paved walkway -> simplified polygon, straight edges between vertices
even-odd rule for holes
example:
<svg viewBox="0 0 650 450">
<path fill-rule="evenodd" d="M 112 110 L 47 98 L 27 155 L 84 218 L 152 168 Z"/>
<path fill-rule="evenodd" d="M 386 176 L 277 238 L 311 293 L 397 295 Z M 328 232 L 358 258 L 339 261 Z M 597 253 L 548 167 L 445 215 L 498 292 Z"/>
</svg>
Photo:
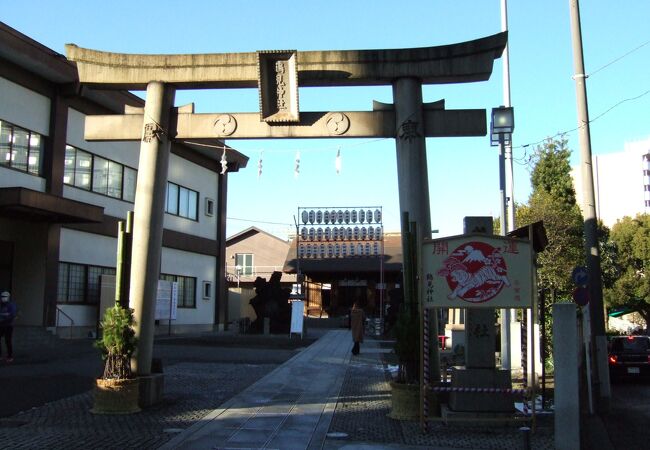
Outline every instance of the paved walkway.
<svg viewBox="0 0 650 450">
<path fill-rule="evenodd" d="M 199 422 L 169 442 L 163 449 L 205 449 L 228 448 L 285 449 L 320 449 L 324 444 L 350 358 L 351 341 L 347 330 L 335 330 L 329 332 L 315 343 L 257 382 L 222 405 Z"/>
<path fill-rule="evenodd" d="M 395 421 L 386 417 L 390 404 L 390 392 L 386 372 L 381 362 L 381 353 L 390 351 L 389 346 L 382 346 L 382 341 L 369 339 L 362 345 L 362 354 L 351 357 L 351 338 L 348 330 L 331 330 L 315 343 L 209 414 L 197 423 L 168 442 L 162 449 L 232 449 L 236 448 L 259 449 L 328 449 L 427 449 L 434 450 L 457 449 L 521 449 L 521 437 L 518 427 L 488 427 L 447 426 L 441 422 L 431 424 L 431 431 L 425 435 L 420 431 L 418 423 Z M 533 449 L 553 449 L 552 427 L 539 428 L 531 440 Z"/>
</svg>

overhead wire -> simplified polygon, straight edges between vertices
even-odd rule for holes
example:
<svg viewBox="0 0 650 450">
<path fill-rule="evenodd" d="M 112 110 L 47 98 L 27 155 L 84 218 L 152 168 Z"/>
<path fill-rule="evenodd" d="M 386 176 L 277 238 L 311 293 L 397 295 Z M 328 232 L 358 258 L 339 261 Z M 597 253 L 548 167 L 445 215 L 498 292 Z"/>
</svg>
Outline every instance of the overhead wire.
<svg viewBox="0 0 650 450">
<path fill-rule="evenodd" d="M 631 50 L 619 57 L 615 59 L 595 70 L 586 76 L 590 77 L 594 75 L 602 70 L 619 61 L 631 54 L 640 49 L 646 45 L 650 44 L 650 40 L 648 40 L 635 48 Z"/>
<path fill-rule="evenodd" d="M 263 224 L 274 225 L 291 226 L 294 224 L 279 222 L 264 221 L 258 220 L 245 219 L 241 218 L 228 217 L 225 219 L 230 220 L 246 222 Z"/>
<path fill-rule="evenodd" d="M 520 165 L 529 165 L 531 158 L 527 151 L 529 147 L 538 145 L 548 140 L 574 132 L 585 126 L 584 124 L 567 130 L 558 132 L 551 136 L 546 137 L 535 142 L 514 146 L 512 150 L 524 148 L 524 156 L 517 158 L 513 157 L 513 161 Z M 639 50 L 650 43 L 649 39 L 631 50 L 601 66 L 587 75 L 586 78 L 592 77 L 596 74 L 614 64 L 620 61 L 631 54 Z M 621 100 L 619 101 L 609 108 L 589 121 L 591 123 L 597 120 L 622 104 L 627 102 L 636 100 L 650 93 L 650 89 L 638 95 Z"/>
<path fill-rule="evenodd" d="M 524 156 L 517 158 L 513 157 L 513 161 L 520 165 L 528 165 L 530 161 L 530 157 L 527 153 L 527 149 L 540 144 L 544 142 L 576 131 L 585 126 L 585 124 L 573 128 L 558 132 L 552 136 L 548 136 L 535 142 L 514 146 L 513 149 L 517 149 L 524 148 Z M 620 100 L 608 109 L 589 120 L 589 124 L 594 122 L 624 103 L 637 100 L 650 93 L 650 89 L 638 95 Z"/>
</svg>

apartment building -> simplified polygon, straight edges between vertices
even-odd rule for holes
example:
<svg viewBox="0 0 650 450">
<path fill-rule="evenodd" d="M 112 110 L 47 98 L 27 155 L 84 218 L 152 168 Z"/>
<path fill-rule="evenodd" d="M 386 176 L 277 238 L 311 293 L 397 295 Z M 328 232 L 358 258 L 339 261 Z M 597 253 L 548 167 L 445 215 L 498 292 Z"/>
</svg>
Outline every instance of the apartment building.
<svg viewBox="0 0 650 450">
<path fill-rule="evenodd" d="M 650 213 L 650 138 L 641 140 L 626 142 L 623 151 L 592 156 L 593 175 L 597 217 L 607 226 L 611 227 L 620 219 L 625 216 L 633 217 L 640 213 Z M 573 168 L 572 173 L 578 203 L 582 208 L 583 194 L 582 179 L 580 168 Z"/>
<path fill-rule="evenodd" d="M 126 106 L 143 107 L 144 101 L 130 92 L 94 90 L 79 83 L 75 64 L 63 56 L 0 22 L 0 289 L 10 290 L 19 310 L 16 326 L 33 326 L 74 330 L 76 335 L 84 335 L 97 328 L 101 277 L 115 274 L 118 224 L 133 209 L 139 161 L 139 142 L 89 142 L 84 139 L 84 118 L 93 114 L 123 114 Z M 178 282 L 178 310 L 171 327 L 177 330 L 205 330 L 223 326 L 227 320 L 227 287 L 225 279 L 225 218 L 228 175 L 246 166 L 248 158 L 229 148 L 228 172 L 221 174 L 220 153 L 205 147 L 173 143 L 169 166 L 160 279 Z"/>
</svg>

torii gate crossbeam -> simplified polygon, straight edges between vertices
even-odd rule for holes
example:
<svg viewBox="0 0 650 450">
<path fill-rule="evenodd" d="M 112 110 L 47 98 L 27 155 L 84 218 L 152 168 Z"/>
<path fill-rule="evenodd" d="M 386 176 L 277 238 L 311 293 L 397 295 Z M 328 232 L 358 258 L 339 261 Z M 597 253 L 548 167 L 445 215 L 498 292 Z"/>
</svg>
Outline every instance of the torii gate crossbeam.
<svg viewBox="0 0 650 450">
<path fill-rule="evenodd" d="M 297 69 L 300 85 L 306 87 L 391 85 L 394 79 L 416 77 L 424 84 L 440 84 L 485 81 L 491 76 L 494 59 L 501 57 L 507 41 L 507 31 L 471 41 L 442 46 L 402 49 L 318 51 L 300 52 L 297 64 Z M 258 52 L 240 53 L 159 55 L 113 53 L 81 48 L 73 44 L 66 44 L 66 54 L 69 59 L 77 62 L 80 81 L 92 85 L 101 85 L 102 89 L 144 90 L 151 80 L 174 84 L 176 89 L 243 88 L 254 88 L 258 86 Z"/>
</svg>

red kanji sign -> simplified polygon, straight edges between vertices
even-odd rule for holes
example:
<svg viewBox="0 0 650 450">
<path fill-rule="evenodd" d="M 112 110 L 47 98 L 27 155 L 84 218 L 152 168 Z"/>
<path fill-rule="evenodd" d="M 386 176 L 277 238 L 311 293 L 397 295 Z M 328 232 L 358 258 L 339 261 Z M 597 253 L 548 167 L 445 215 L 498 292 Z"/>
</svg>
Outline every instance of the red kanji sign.
<svg viewBox="0 0 650 450">
<path fill-rule="evenodd" d="M 426 241 L 423 245 L 422 299 L 427 307 L 529 307 L 532 301 L 532 250 L 528 241 L 507 237 L 473 234 Z"/>
</svg>

